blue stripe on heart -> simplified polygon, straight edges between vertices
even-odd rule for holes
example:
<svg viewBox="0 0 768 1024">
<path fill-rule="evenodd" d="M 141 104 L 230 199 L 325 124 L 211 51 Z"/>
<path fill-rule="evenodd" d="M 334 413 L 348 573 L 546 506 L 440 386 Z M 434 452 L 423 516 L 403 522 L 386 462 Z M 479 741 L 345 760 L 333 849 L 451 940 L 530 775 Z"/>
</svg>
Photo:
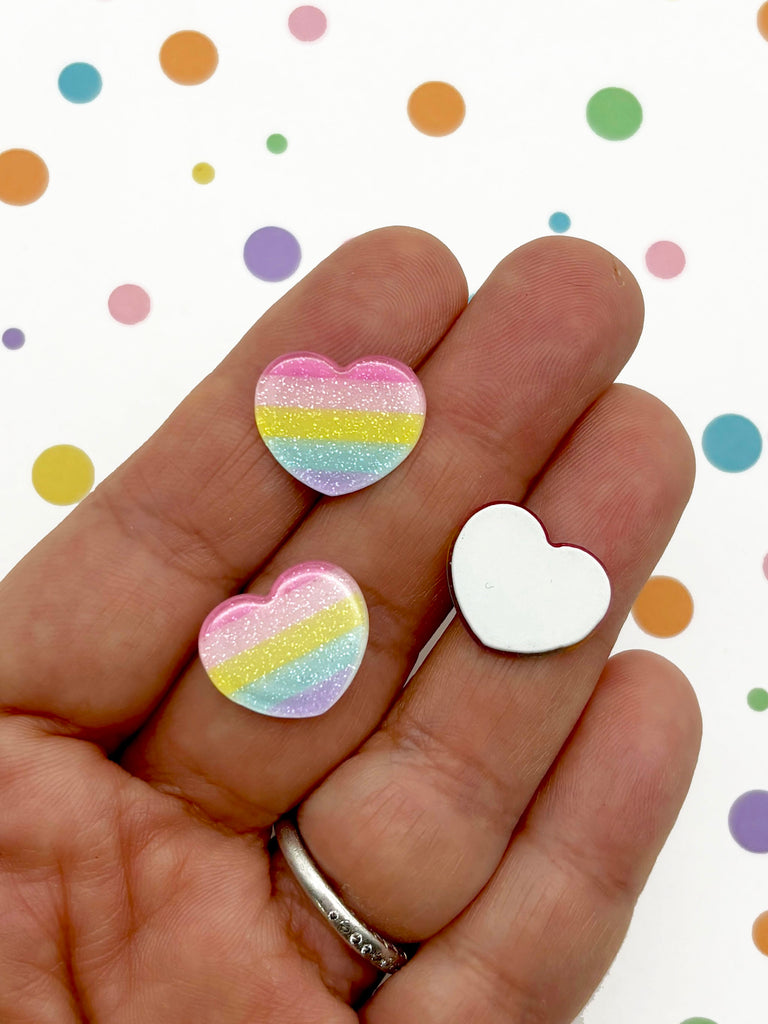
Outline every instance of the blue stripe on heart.
<svg viewBox="0 0 768 1024">
<path fill-rule="evenodd" d="M 362 627 L 355 628 L 324 644 L 303 657 L 291 661 L 230 694 L 230 700 L 257 712 L 268 713 L 274 706 L 295 696 L 340 673 L 353 673 L 359 663 L 366 630 Z"/>
</svg>

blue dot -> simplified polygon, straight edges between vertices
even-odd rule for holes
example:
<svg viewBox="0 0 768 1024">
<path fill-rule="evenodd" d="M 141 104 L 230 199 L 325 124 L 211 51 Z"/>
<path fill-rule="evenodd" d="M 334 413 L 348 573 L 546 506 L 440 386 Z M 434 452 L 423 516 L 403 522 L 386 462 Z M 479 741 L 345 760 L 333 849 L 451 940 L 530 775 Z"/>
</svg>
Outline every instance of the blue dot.
<svg viewBox="0 0 768 1024">
<path fill-rule="evenodd" d="M 755 464 L 762 453 L 762 440 L 759 430 L 751 420 L 738 414 L 724 414 L 713 419 L 705 428 L 702 439 L 703 452 L 712 465 L 725 472 L 742 472 Z"/>
<path fill-rule="evenodd" d="M 549 226 L 551 230 L 557 233 L 562 233 L 568 231 L 571 226 L 571 218 L 565 213 L 559 211 L 552 214 L 549 219 Z"/>
<path fill-rule="evenodd" d="M 15 350 L 19 349 L 24 345 L 25 339 L 24 333 L 19 328 L 8 328 L 3 333 L 2 338 L 2 342 L 5 347 L 10 350 Z"/>
<path fill-rule="evenodd" d="M 59 89 L 63 97 L 73 103 L 88 103 L 98 96 L 102 88 L 102 77 L 95 67 L 87 63 L 78 62 L 70 64 L 63 69 L 59 76 L 58 83 Z"/>
</svg>

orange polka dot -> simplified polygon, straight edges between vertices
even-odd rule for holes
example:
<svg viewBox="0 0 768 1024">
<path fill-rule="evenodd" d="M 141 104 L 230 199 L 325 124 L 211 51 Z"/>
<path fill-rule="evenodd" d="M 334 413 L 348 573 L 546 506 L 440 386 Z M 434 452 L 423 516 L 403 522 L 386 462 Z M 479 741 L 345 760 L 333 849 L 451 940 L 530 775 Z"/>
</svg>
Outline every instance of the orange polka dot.
<svg viewBox="0 0 768 1024">
<path fill-rule="evenodd" d="M 752 937 L 755 945 L 760 952 L 768 957 L 768 910 L 758 916 L 753 924 Z"/>
<path fill-rule="evenodd" d="M 49 182 L 49 173 L 46 163 L 35 153 L 25 149 L 11 149 L 0 153 L 0 200 L 12 205 L 26 205 L 36 201 L 44 194 Z"/>
<path fill-rule="evenodd" d="M 160 49 L 160 63 L 163 71 L 171 80 L 179 84 L 190 85 L 200 84 L 212 76 L 218 65 L 218 52 L 210 38 L 196 31 L 180 31 L 167 38 Z"/>
<path fill-rule="evenodd" d="M 632 609 L 632 614 L 638 626 L 646 632 L 657 637 L 670 637 L 681 633 L 690 623 L 693 613 L 693 600 L 688 590 L 679 580 L 666 576 L 656 576 L 650 578 L 643 588 Z"/>
<path fill-rule="evenodd" d="M 762 36 L 768 40 L 768 1 L 759 8 L 757 16 L 757 23 L 758 29 Z"/>
<path fill-rule="evenodd" d="M 409 98 L 407 110 L 410 120 L 419 131 L 431 136 L 443 136 L 454 132 L 464 120 L 466 109 L 462 95 L 452 86 L 445 82 L 432 81 L 424 83 L 415 89 Z"/>
</svg>

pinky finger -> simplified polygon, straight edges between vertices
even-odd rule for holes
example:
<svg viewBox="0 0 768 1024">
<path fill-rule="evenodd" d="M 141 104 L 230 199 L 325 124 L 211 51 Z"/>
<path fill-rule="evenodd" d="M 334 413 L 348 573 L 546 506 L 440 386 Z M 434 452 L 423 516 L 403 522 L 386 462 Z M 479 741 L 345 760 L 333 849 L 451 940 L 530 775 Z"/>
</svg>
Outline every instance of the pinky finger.
<svg viewBox="0 0 768 1024">
<path fill-rule="evenodd" d="M 479 896 L 457 919 L 421 948 L 410 964 L 378 991 L 360 1015 L 365 1024 L 486 1024 L 488 1020 L 534 1024 L 569 1024 L 590 997 L 610 965 L 626 933 L 635 904 L 686 795 L 698 753 L 701 725 L 697 701 L 685 677 L 672 664 L 648 652 L 632 651 L 609 660 L 590 703 L 516 831 L 499 868 Z"/>
</svg>

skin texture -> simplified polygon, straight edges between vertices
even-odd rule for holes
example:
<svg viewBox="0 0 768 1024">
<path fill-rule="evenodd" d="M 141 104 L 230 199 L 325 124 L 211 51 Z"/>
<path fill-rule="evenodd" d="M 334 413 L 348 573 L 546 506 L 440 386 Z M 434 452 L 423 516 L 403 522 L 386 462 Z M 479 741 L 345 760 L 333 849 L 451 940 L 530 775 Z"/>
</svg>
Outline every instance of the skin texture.
<svg viewBox="0 0 768 1024">
<path fill-rule="evenodd" d="M 540 238 L 505 257 L 467 306 L 467 285 L 455 258 L 436 238 L 412 228 L 386 228 L 347 242 L 282 298 L 139 451 L 102 484 L 0 584 L 0 1014 L 3 1024 L 164 1023 L 436 1024 L 486 1022 L 570 1024 L 599 982 L 621 943 L 634 905 L 686 794 L 700 744 L 700 716 L 692 689 L 676 667 L 643 650 L 608 658 L 619 628 L 677 524 L 694 480 L 691 446 L 676 417 L 651 395 L 613 383 L 642 332 L 643 300 L 631 273 L 608 252 L 574 238 Z M 243 589 L 265 594 L 275 577 L 299 561 L 338 563 L 359 582 L 370 608 L 371 636 L 363 667 L 342 700 L 321 718 L 291 721 L 260 717 L 226 700 L 212 687 L 196 658 L 196 632 L 212 606 Z M 418 369 L 429 403 L 424 435 L 409 459 L 386 479 L 359 493 L 322 501 L 272 461 L 253 425 L 253 388 L 261 370 L 278 355 L 306 349 L 345 363 L 373 353 L 401 359 Z M 495 500 L 523 501 L 544 521 L 552 541 L 583 545 L 605 564 L 613 586 L 612 608 L 596 633 L 574 648 L 542 656 L 501 655 L 479 647 L 456 620 L 403 691 L 419 651 L 450 609 L 444 562 L 453 534 L 475 508 Z M 298 803 L 301 830 L 317 861 L 365 920 L 396 939 L 421 943 L 411 963 L 372 995 L 377 978 L 316 916 L 269 842 L 271 822 Z"/>
</svg>

